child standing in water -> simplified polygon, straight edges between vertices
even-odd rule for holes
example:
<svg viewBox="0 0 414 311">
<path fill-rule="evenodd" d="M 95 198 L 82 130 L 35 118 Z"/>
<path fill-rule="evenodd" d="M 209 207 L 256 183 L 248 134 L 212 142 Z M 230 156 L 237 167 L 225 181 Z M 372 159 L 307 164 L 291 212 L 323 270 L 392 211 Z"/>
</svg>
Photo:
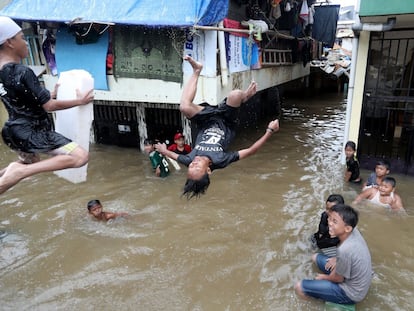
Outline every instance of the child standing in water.
<svg viewBox="0 0 414 311">
<path fill-rule="evenodd" d="M 146 154 L 148 154 L 150 160 L 154 171 L 156 176 L 158 177 L 162 177 L 163 178 L 168 176 L 170 172 L 169 167 L 169 165 L 165 157 L 155 149 L 154 143 L 152 140 L 146 139 L 144 142 L 144 150 Z"/>
<path fill-rule="evenodd" d="M 185 155 L 191 152 L 192 149 L 191 146 L 185 143 L 185 138 L 183 134 L 181 133 L 176 133 L 174 136 L 174 142 L 170 147 L 169 145 L 168 150 L 172 151 L 178 154 L 182 154 Z"/>
<path fill-rule="evenodd" d="M 380 184 L 381 184 L 383 180 L 390 172 L 390 165 L 389 161 L 385 160 L 380 160 L 376 162 L 375 172 L 371 173 L 367 180 L 364 184 L 363 189 L 364 190 L 368 189 L 372 187 L 378 188 Z"/>
<path fill-rule="evenodd" d="M 389 210 L 394 211 L 405 213 L 405 208 L 404 210 L 402 200 L 399 195 L 395 193 L 396 181 L 393 177 L 386 176 L 382 181 L 378 188 L 372 187 L 362 191 L 356 198 L 352 204 L 357 204 L 365 199 L 376 205 L 382 206 Z"/>
<path fill-rule="evenodd" d="M 356 152 L 356 144 L 352 141 L 348 141 L 345 146 L 346 164 L 347 167 L 345 173 L 345 181 L 355 183 L 359 183 L 361 182 L 360 173 L 360 168 L 358 160 L 357 160 L 355 152 Z"/>
<path fill-rule="evenodd" d="M 117 213 L 113 212 L 107 212 L 103 211 L 102 203 L 98 200 L 92 200 L 87 203 L 88 212 L 94 217 L 98 220 L 102 220 L 106 221 L 117 218 L 118 217 L 124 216 L 128 216 L 128 213 L 122 212 Z"/>
</svg>

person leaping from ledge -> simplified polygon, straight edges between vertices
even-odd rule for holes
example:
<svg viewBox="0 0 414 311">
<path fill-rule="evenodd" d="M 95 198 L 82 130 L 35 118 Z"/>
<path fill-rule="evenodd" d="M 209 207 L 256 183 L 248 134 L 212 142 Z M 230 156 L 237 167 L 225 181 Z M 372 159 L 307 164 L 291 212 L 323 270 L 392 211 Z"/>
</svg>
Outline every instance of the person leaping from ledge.
<svg viewBox="0 0 414 311">
<path fill-rule="evenodd" d="M 198 130 L 196 139 L 193 150 L 188 155 L 180 155 L 168 150 L 165 144 L 157 144 L 156 148 L 160 153 L 188 166 L 187 176 L 187 180 L 184 187 L 183 195 L 190 199 L 193 197 L 198 197 L 205 193 L 210 183 L 210 175 L 213 170 L 223 168 L 234 162 L 245 158 L 255 153 L 270 137 L 275 132 L 279 130 L 279 120 L 270 121 L 264 135 L 248 148 L 237 151 L 228 151 L 227 149 L 235 134 L 235 128 L 237 124 L 237 118 L 240 105 L 256 94 L 257 89 L 257 85 L 254 81 L 250 83 L 246 90 L 233 89 L 224 100 L 216 106 L 212 106 L 207 103 L 203 103 L 199 106 L 193 102 L 196 94 L 198 79 L 203 68 L 202 64 L 196 61 L 191 57 L 187 55 L 183 59 L 189 62 L 193 69 L 193 73 L 184 87 L 180 103 L 180 111 L 192 122 L 196 124 Z"/>
</svg>

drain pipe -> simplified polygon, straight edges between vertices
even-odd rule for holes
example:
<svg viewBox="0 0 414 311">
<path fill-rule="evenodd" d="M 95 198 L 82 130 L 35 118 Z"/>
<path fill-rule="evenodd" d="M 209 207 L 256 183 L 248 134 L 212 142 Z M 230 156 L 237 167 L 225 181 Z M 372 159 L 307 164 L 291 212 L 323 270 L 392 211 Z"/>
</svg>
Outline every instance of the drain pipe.
<svg viewBox="0 0 414 311">
<path fill-rule="evenodd" d="M 226 51 L 225 42 L 224 31 L 217 31 L 218 38 L 219 54 L 221 79 L 221 83 L 223 87 L 226 87 L 228 83 L 228 71 L 227 66 Z M 219 24 L 219 28 L 223 28 L 223 23 L 222 20 Z"/>
<path fill-rule="evenodd" d="M 393 17 L 392 18 L 388 18 L 387 22 L 383 24 L 367 23 L 363 23 L 357 22 L 359 23 L 352 25 L 352 30 L 354 30 L 354 32 L 365 31 L 383 32 L 391 30 L 395 25 L 396 23 L 396 19 L 397 18 Z"/>
<path fill-rule="evenodd" d="M 353 94 L 354 91 L 357 55 L 356 54 L 358 50 L 359 42 L 359 31 L 376 31 L 382 32 L 391 30 L 395 26 L 396 22 L 396 17 L 388 18 L 387 23 L 382 24 L 366 23 L 360 23 L 358 14 L 360 1 L 357 1 L 356 15 L 355 18 L 359 21 L 351 27 L 354 32 L 354 38 L 352 44 L 352 48 L 353 52 L 352 59 L 347 96 L 346 115 L 344 140 L 343 147 L 349 139 L 349 134 L 350 122 L 352 110 Z M 343 151 L 341 154 L 341 163 L 344 164 L 346 163 L 346 157 Z"/>
</svg>

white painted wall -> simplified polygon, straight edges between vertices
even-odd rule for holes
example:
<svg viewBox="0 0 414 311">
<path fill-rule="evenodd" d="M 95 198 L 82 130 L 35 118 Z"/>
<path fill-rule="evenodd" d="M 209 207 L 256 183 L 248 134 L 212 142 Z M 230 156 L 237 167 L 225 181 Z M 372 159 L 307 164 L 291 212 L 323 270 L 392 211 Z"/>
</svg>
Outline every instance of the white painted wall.
<svg viewBox="0 0 414 311">
<path fill-rule="evenodd" d="M 285 83 L 309 75 L 310 69 L 309 63 L 305 68 L 301 62 L 291 66 L 279 66 L 247 71 L 233 74 L 229 76 L 229 80 L 226 87 L 221 87 L 221 76 L 211 77 L 206 77 L 202 76 L 199 81 L 197 95 L 195 101 L 197 103 L 204 101 L 215 104 L 222 100 L 232 88 L 239 88 L 244 89 L 249 85 L 250 81 L 255 80 L 258 84 L 258 90 L 263 90 L 267 88 Z M 160 103 L 179 104 L 182 91 L 182 84 L 174 82 L 168 82 L 160 80 L 150 79 L 115 78 L 111 75 L 107 77 L 110 91 L 95 90 L 95 99 L 106 101 L 122 101 L 150 103 Z M 57 77 L 49 75 L 42 75 L 47 89 L 53 90 L 54 86 L 57 81 Z M 184 84 L 189 76 L 188 74 L 184 76 Z"/>
</svg>

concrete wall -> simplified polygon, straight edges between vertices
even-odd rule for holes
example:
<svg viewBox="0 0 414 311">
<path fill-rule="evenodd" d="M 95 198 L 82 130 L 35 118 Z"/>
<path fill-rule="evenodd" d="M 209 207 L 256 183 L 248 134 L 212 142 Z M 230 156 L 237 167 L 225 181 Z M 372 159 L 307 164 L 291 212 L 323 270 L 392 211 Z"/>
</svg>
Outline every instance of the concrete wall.
<svg viewBox="0 0 414 311">
<path fill-rule="evenodd" d="M 305 68 L 300 62 L 291 66 L 279 66 L 241 72 L 230 75 L 228 84 L 224 88 L 221 84 L 221 77 L 201 77 L 199 81 L 197 94 L 195 102 L 199 102 L 206 101 L 213 104 L 219 102 L 227 95 L 230 90 L 237 88 L 245 89 L 253 79 L 257 82 L 259 91 L 291 81 L 309 75 L 310 69 L 309 63 Z M 110 91 L 95 90 L 95 100 L 112 101 L 141 102 L 179 104 L 182 91 L 182 85 L 178 83 L 159 80 L 143 79 L 120 78 L 116 79 L 110 75 L 107 77 Z M 47 89 L 52 90 L 57 81 L 57 77 L 49 75 L 42 75 Z M 184 75 L 184 83 L 190 76 Z"/>
<path fill-rule="evenodd" d="M 351 111 L 348 139 L 358 143 L 361 115 L 363 99 L 365 79 L 367 64 L 369 48 L 370 32 L 363 31 L 360 34 L 357 54 L 356 65 L 355 78 L 353 91 L 352 102 L 347 104 L 352 106 Z"/>
</svg>

